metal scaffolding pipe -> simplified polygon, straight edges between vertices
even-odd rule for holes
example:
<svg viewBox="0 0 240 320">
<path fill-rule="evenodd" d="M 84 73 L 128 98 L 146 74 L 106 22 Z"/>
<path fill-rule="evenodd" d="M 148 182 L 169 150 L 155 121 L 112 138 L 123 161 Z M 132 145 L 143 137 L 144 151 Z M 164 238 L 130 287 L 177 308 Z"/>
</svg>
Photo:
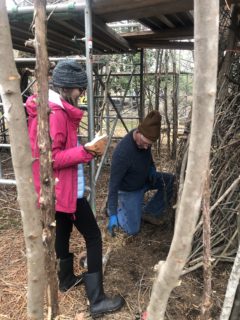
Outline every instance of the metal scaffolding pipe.
<svg viewBox="0 0 240 320">
<path fill-rule="evenodd" d="M 0 144 L 0 148 L 10 148 L 12 146 L 9 144 Z"/>
<path fill-rule="evenodd" d="M 0 102 L 0 106 L 3 106 L 3 104 L 4 103 Z M 25 103 L 23 103 L 23 106 L 25 106 Z M 3 117 L 3 116 L 2 115 L 2 117 Z"/>
<path fill-rule="evenodd" d="M 129 117 L 125 116 L 127 117 L 122 117 L 122 119 L 131 120 L 139 120 L 139 117 Z M 114 119 L 117 117 L 115 116 L 104 116 L 101 118 L 106 119 L 111 119 L 109 120 Z M 98 116 L 95 116 L 96 119 L 98 119 Z"/>
<path fill-rule="evenodd" d="M 112 139 L 119 117 L 117 116 L 114 121 L 110 136 L 109 136 L 107 145 L 103 156 L 102 157 L 100 164 L 99 164 L 97 172 L 95 178 L 95 183 L 96 183 L 98 179 L 104 162 Z M 121 106 L 123 106 L 125 98 L 129 89 L 132 79 L 132 74 L 129 80 L 126 88 L 125 91 L 121 104 Z M 132 72 L 133 75 L 135 69 L 135 67 Z"/>
<path fill-rule="evenodd" d="M 107 23 L 108 26 L 112 28 L 133 27 L 142 27 L 146 30 L 149 30 L 149 28 L 147 28 L 142 24 L 139 22 L 124 23 L 118 22 L 114 23 L 110 22 L 112 23 Z"/>
<path fill-rule="evenodd" d="M 114 101 L 109 93 L 107 93 L 108 100 L 109 100 L 112 105 L 114 109 L 117 114 L 118 117 L 122 123 L 122 124 L 124 127 L 127 133 L 129 132 L 129 131 L 125 123 L 122 118 L 122 117 L 115 104 Z M 105 85 L 101 78 L 99 77 L 97 69 L 95 67 L 94 72 L 103 89 L 104 91 L 105 89 Z"/>
<path fill-rule="evenodd" d="M 36 58 L 15 58 L 15 62 L 17 67 L 22 65 L 31 64 L 35 64 L 36 60 Z M 47 59 L 51 62 L 56 62 L 67 59 L 65 58 L 67 57 L 50 57 Z M 77 61 L 84 62 L 86 61 L 86 57 L 72 56 L 68 58 L 71 59 L 73 59 Z"/>
<path fill-rule="evenodd" d="M 61 13 L 72 12 L 83 11 L 85 8 L 85 3 L 83 0 L 82 3 L 76 3 L 74 2 L 66 4 L 51 4 L 46 6 L 46 13 L 50 13 L 52 12 L 57 13 Z M 33 13 L 34 9 L 34 6 L 11 6 L 13 7 L 7 9 L 8 15 L 14 15 L 14 16 L 19 14 L 20 15 L 24 14 Z"/>
<path fill-rule="evenodd" d="M 0 186 L 1 184 L 8 185 L 16 185 L 16 180 L 10 179 L 0 179 Z"/>
<path fill-rule="evenodd" d="M 126 77 L 131 75 L 131 73 L 127 72 L 119 72 L 115 73 L 113 72 L 112 71 L 111 76 L 121 77 L 119 76 Z M 179 72 L 179 73 L 176 74 L 182 75 L 193 75 L 193 72 Z M 157 75 L 153 72 L 145 72 L 144 75 L 149 76 L 154 76 Z M 137 72 L 132 75 L 135 76 L 139 77 L 142 74 L 139 72 Z M 162 72 L 158 74 L 161 75 L 159 76 L 165 77 L 167 72 Z M 103 74 L 99 74 L 99 77 L 106 77 L 109 75 L 105 73 Z M 176 73 L 177 72 L 169 72 L 167 75 L 175 75 Z"/>
<path fill-rule="evenodd" d="M 115 129 L 119 118 L 117 117 L 115 117 L 113 125 L 111 129 L 110 136 L 109 134 L 107 145 L 103 155 L 100 162 L 98 169 L 96 173 L 95 179 L 95 183 L 96 183 L 98 179 L 103 165 L 107 155 L 108 150 L 110 146 Z"/>
<path fill-rule="evenodd" d="M 94 131 L 94 120 L 93 97 L 93 50 L 92 27 L 92 17 L 91 4 L 91 0 L 86 0 L 85 15 L 85 36 L 86 58 L 86 69 L 88 81 L 87 99 L 88 103 L 88 129 L 89 139 L 92 140 L 95 134 Z M 95 162 L 93 159 L 90 164 L 90 187 L 91 191 L 90 200 L 90 205 L 95 215 L 96 213 L 96 205 L 95 201 L 96 197 L 95 182 Z"/>
</svg>

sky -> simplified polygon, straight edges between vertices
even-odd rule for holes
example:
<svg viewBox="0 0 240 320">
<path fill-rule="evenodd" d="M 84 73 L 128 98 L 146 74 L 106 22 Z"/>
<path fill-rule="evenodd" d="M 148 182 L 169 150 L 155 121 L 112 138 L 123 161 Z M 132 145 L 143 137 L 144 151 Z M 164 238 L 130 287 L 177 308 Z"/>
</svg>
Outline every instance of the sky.
<svg viewBox="0 0 240 320">
<path fill-rule="evenodd" d="M 7 8 L 8 9 L 16 5 L 14 3 L 13 0 L 5 0 Z"/>
</svg>

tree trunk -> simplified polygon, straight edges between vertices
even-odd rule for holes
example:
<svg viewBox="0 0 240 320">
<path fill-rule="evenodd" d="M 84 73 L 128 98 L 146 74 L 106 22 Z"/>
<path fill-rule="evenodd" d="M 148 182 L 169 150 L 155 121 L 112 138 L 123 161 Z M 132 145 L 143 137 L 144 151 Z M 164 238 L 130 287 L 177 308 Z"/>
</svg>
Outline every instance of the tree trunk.
<svg viewBox="0 0 240 320">
<path fill-rule="evenodd" d="M 231 313 L 234 301 L 239 283 L 240 277 L 240 246 L 239 244 L 238 250 L 231 273 L 228 283 L 227 290 L 225 296 L 224 302 L 220 318 L 220 320 L 229 320 Z M 237 310 L 238 309 L 235 309 L 231 319 L 237 319 L 239 318 L 236 318 Z M 234 314 L 235 314 L 235 318 L 234 318 Z"/>
<path fill-rule="evenodd" d="M 156 51 L 156 61 L 155 78 L 155 110 L 158 110 L 159 112 L 160 96 L 160 90 L 161 76 L 162 58 L 163 54 L 163 50 L 160 50 L 160 49 Z"/>
<path fill-rule="evenodd" d="M 162 49 L 157 51 L 156 60 L 157 60 L 156 64 L 155 77 L 155 110 L 161 111 L 160 110 L 160 91 L 161 77 L 162 65 L 163 51 Z M 160 135 L 158 140 L 157 141 L 157 155 L 160 156 L 161 138 L 161 129 L 160 131 Z"/>
<path fill-rule="evenodd" d="M 221 64 L 220 70 L 218 76 L 218 87 L 219 85 L 218 92 L 219 92 L 218 96 L 218 100 L 220 101 L 224 101 L 224 100 L 228 94 L 228 87 L 227 83 L 229 82 L 229 76 L 232 70 L 231 71 L 232 56 L 236 54 L 234 50 L 237 40 L 236 41 L 237 35 L 238 24 L 239 14 L 239 9 L 238 5 L 232 5 L 231 12 L 231 24 L 228 30 L 226 37 L 227 39 L 225 57 L 224 55 L 222 66 Z"/>
<path fill-rule="evenodd" d="M 28 135 L 26 118 L 20 90 L 20 78 L 15 66 L 12 47 L 9 23 L 5 5 L 5 1 L 0 1 L 0 62 L 1 66 L 0 79 L 0 91 L 4 107 L 5 118 L 8 124 L 11 147 L 12 158 L 17 187 L 18 199 L 20 205 L 22 218 L 26 250 L 28 274 L 27 305 L 27 318 L 33 320 L 43 320 L 44 288 L 45 284 L 44 261 L 44 249 L 42 243 L 42 232 L 40 211 L 37 207 L 37 198 L 33 184 L 32 167 L 32 160 Z"/>
<path fill-rule="evenodd" d="M 166 49 L 165 54 L 165 79 L 164 96 L 164 110 L 166 122 L 167 143 L 167 148 L 169 157 L 170 157 L 171 147 L 170 148 L 171 143 L 170 138 L 171 131 L 171 127 L 168 115 L 168 67 L 169 59 L 168 52 Z"/>
<path fill-rule="evenodd" d="M 104 90 L 103 101 L 101 107 L 99 110 L 97 115 L 99 120 L 98 121 L 99 128 L 98 131 L 100 130 L 100 134 L 104 133 L 103 132 L 103 121 L 104 113 L 106 114 L 109 109 L 109 101 L 107 95 L 107 94 L 109 90 L 109 84 L 111 73 L 111 67 L 109 67 L 109 63 L 107 63 L 106 67 L 106 71 L 107 77 L 105 81 L 105 86 Z M 107 122 L 109 122 L 109 118 L 106 118 Z M 109 132 L 109 127 L 108 129 L 108 134 Z"/>
<path fill-rule="evenodd" d="M 172 143 L 171 158 L 175 160 L 176 159 L 177 151 L 177 146 L 178 126 L 178 93 L 179 87 L 178 89 L 179 83 L 179 74 L 177 74 L 176 61 L 176 56 L 172 51 L 172 56 L 173 70 L 173 85 L 172 100 L 173 120 L 173 130 Z"/>
<path fill-rule="evenodd" d="M 231 314 L 229 320 L 239 320 L 240 318 L 240 285 L 238 284 L 237 290 L 235 296 L 232 309 Z"/>
<path fill-rule="evenodd" d="M 49 134 L 49 115 L 50 111 L 48 105 L 48 72 L 49 66 L 46 43 L 46 0 L 34 0 L 35 34 L 36 67 L 36 76 L 38 84 L 38 144 L 40 152 L 40 180 L 41 184 L 40 197 L 40 207 L 43 219 L 44 230 L 43 231 L 43 240 L 45 248 L 45 252 L 47 279 L 47 292 L 48 314 L 48 319 L 54 319 L 58 314 L 58 288 L 56 270 L 55 245 L 55 205 L 54 188 L 55 188 L 52 169 L 52 159 L 51 144 Z"/>
<path fill-rule="evenodd" d="M 203 210 L 202 208 L 203 214 L 203 259 L 204 281 L 204 285 L 203 300 L 201 308 L 201 315 L 200 320 L 207 320 L 211 318 L 210 316 L 212 288 L 212 278 L 211 255 L 211 233 L 210 210 L 210 174 L 208 170 L 206 178 L 203 195 Z"/>
<path fill-rule="evenodd" d="M 199 213 L 202 197 L 203 187 L 207 172 L 209 159 L 214 115 L 214 108 L 216 92 L 217 59 L 218 41 L 219 0 L 210 1 L 206 0 L 198 1 L 194 0 L 195 42 L 195 66 L 194 89 L 193 111 L 192 118 L 192 126 L 190 139 L 189 154 L 185 180 L 182 195 L 178 209 L 178 216 L 173 239 L 166 262 L 160 262 L 158 266 L 158 273 L 157 278 L 154 283 L 149 306 L 147 320 L 163 320 L 169 296 L 173 288 L 178 285 L 178 280 L 191 249 L 191 245 L 194 232 Z"/>
</svg>

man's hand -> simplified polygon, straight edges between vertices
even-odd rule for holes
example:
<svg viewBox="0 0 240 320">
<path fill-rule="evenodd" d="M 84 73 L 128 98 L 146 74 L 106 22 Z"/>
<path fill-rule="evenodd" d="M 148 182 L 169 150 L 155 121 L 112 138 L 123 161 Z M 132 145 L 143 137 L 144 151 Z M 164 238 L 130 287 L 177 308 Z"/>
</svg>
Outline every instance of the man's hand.
<svg viewBox="0 0 240 320">
<path fill-rule="evenodd" d="M 115 229 L 119 227 L 117 215 L 112 215 L 109 217 L 109 221 L 108 226 L 107 228 L 112 237 L 116 236 L 115 235 Z"/>
<path fill-rule="evenodd" d="M 150 183 L 150 184 L 154 185 L 156 183 L 157 175 L 156 167 L 153 165 L 150 167 L 148 179 Z"/>
</svg>

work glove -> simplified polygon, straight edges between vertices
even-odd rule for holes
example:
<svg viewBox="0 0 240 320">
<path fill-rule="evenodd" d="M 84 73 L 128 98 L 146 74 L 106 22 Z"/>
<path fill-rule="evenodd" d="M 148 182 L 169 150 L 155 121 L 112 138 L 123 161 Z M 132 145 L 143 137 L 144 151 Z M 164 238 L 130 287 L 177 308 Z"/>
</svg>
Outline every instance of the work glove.
<svg viewBox="0 0 240 320">
<path fill-rule="evenodd" d="M 89 142 L 84 145 L 85 150 L 86 150 L 90 153 L 95 156 L 102 156 L 105 150 L 107 142 L 107 135 L 101 135 L 101 136 L 97 134 L 93 140 Z"/>
<path fill-rule="evenodd" d="M 157 178 L 157 174 L 156 167 L 153 165 L 152 165 L 149 170 L 149 172 L 148 179 L 150 184 L 153 185 L 156 183 Z"/>
<path fill-rule="evenodd" d="M 111 236 L 114 237 L 116 235 L 115 232 L 115 231 L 119 226 L 117 215 L 111 215 L 109 218 L 108 226 L 107 228 Z"/>
</svg>

